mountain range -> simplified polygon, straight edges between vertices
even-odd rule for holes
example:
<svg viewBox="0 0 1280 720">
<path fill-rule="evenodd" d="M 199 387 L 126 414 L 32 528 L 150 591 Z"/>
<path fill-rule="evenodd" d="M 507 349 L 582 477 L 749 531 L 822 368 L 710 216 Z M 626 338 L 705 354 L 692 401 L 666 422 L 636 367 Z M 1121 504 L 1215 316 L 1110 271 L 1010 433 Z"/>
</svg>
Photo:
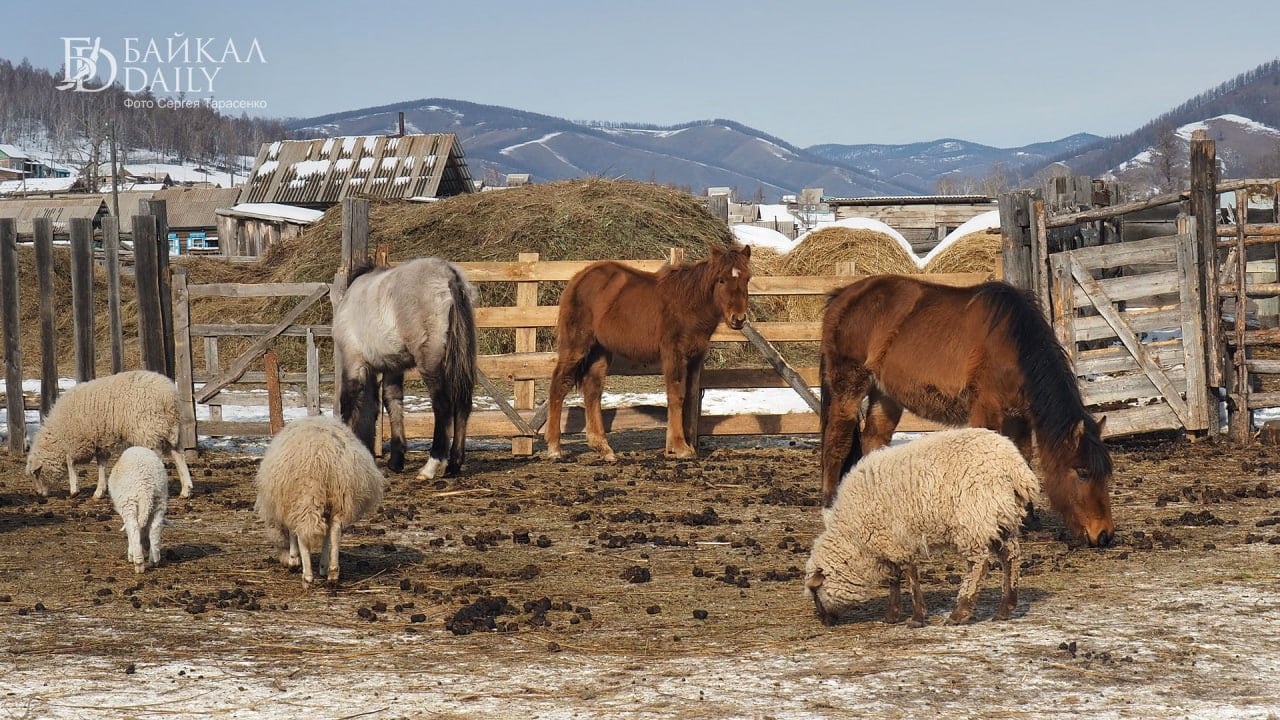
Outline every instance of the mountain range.
<svg viewBox="0 0 1280 720">
<path fill-rule="evenodd" d="M 715 119 L 665 127 L 576 122 L 524 111 L 457 100 L 433 98 L 286 122 L 286 127 L 294 138 L 396 133 L 399 113 L 404 112 L 405 132 L 451 132 L 459 136 L 472 176 L 490 182 L 515 173 L 527 173 L 534 183 L 589 176 L 621 177 L 659 182 L 701 193 L 710 187 L 729 187 L 742 200 L 774 200 L 810 187 L 822 188 L 827 196 L 897 196 L 933 193 L 938 178 L 948 173 L 981 176 L 997 164 L 1016 167 L 1081 150 L 1101 138 L 1083 133 L 1056 141 L 1003 149 L 952 139 L 904 145 L 818 145 L 804 149 L 731 120 Z"/>
</svg>

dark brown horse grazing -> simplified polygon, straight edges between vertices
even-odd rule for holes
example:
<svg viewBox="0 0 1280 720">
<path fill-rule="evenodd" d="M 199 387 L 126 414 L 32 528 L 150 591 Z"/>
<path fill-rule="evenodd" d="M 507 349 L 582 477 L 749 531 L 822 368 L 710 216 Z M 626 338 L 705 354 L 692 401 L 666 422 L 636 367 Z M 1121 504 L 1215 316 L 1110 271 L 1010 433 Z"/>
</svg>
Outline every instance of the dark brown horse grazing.
<svg viewBox="0 0 1280 720">
<path fill-rule="evenodd" d="M 986 427 L 1010 437 L 1030 463 L 1034 435 L 1050 505 L 1062 515 L 1068 527 L 1093 545 L 1108 545 L 1114 534 L 1109 492 L 1112 463 L 1101 436 L 1103 426 L 1086 411 L 1067 355 L 1032 298 L 1006 283 L 991 282 L 971 287 L 949 287 L 904 276 L 882 275 L 860 280 L 833 294 L 824 313 L 821 345 L 823 506 L 831 506 L 841 477 L 864 454 L 888 444 L 904 408 L 923 418 L 948 425 Z M 869 399 L 865 416 L 860 413 L 863 397 Z"/>
<path fill-rule="evenodd" d="M 721 321 L 738 330 L 747 320 L 750 247 L 711 247 L 711 257 L 688 266 L 667 266 L 654 273 L 639 271 L 613 261 L 596 262 L 573 276 L 561 297 L 557 328 L 558 357 L 550 385 L 547 433 L 547 457 L 560 458 L 561 415 L 564 398 L 574 386 L 581 385 L 584 399 L 588 445 L 610 462 L 617 460 L 606 439 L 600 405 L 604 379 L 614 353 L 642 363 L 661 363 L 667 387 L 668 423 L 665 452 L 681 459 L 697 455 L 686 439 L 696 430 L 698 402 L 688 400 L 689 388 L 696 387 L 712 333 Z"/>
</svg>

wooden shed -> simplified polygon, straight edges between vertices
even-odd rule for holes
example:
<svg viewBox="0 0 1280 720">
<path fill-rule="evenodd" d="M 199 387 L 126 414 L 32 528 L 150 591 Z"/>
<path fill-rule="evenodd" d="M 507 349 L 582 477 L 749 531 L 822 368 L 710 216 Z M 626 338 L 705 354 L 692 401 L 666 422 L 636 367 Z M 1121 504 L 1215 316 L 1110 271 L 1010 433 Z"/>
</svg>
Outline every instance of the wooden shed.
<svg viewBox="0 0 1280 720">
<path fill-rule="evenodd" d="M 910 242 L 916 254 L 922 254 L 931 249 L 951 231 L 979 214 L 997 209 L 997 200 L 982 195 L 928 196 L 842 198 L 828 198 L 823 202 L 834 212 L 835 220 L 860 217 L 878 220 L 899 231 Z"/>
<path fill-rule="evenodd" d="M 229 208 L 216 209 L 219 241 L 219 247 L 223 256 L 232 257 L 261 257 L 270 246 L 283 240 L 299 236 L 307 226 L 323 217 L 323 211 L 273 203 L 242 203 Z"/>
<path fill-rule="evenodd" d="M 0 200 L 0 218 L 14 218 L 17 234 L 21 237 L 30 237 L 33 233 L 33 226 L 32 222 L 34 218 L 50 218 L 55 234 L 64 234 L 69 232 L 69 221 L 74 218 L 86 218 L 97 224 L 100 218 L 108 213 L 102 197 L 97 195 L 87 195 L 70 197 Z"/>
<path fill-rule="evenodd" d="M 234 207 L 241 189 L 212 187 L 202 188 L 173 187 L 155 193 L 154 199 L 167 201 L 167 223 L 171 242 L 175 244 L 178 252 L 183 253 L 190 251 L 210 251 L 219 249 L 218 210 Z"/>
</svg>

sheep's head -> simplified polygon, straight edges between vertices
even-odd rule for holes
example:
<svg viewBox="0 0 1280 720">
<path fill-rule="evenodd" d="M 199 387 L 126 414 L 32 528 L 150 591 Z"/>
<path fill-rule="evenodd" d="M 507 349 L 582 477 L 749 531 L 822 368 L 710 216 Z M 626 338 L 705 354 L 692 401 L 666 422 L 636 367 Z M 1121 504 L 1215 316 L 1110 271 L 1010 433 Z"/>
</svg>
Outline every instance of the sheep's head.
<svg viewBox="0 0 1280 720">
<path fill-rule="evenodd" d="M 824 625 L 833 626 L 844 613 L 856 604 L 867 600 L 872 587 L 878 585 L 881 579 L 878 563 L 842 543 L 832 542 L 829 533 L 824 533 L 815 542 L 813 550 L 806 564 L 805 583 L 805 594 L 813 599 L 817 615 Z"/>
<path fill-rule="evenodd" d="M 28 454 L 26 465 L 26 473 L 31 476 L 37 493 L 43 497 L 47 497 L 49 490 L 42 475 L 46 466 L 52 467 L 56 465 L 57 458 L 53 456 L 42 441 L 44 435 L 42 431 L 36 435 Z"/>
</svg>

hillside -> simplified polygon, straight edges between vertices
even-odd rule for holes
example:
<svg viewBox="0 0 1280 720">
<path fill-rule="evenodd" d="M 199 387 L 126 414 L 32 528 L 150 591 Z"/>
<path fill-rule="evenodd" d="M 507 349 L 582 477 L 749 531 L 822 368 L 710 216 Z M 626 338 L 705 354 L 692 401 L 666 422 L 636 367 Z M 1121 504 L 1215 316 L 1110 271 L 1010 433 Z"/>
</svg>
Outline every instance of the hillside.
<svg viewBox="0 0 1280 720">
<path fill-rule="evenodd" d="M 723 119 L 666 127 L 581 123 L 523 111 L 445 99 L 427 99 L 290 122 L 288 128 L 295 138 L 395 132 L 398 112 L 404 111 L 406 132 L 453 132 L 460 137 L 473 177 L 481 178 L 528 172 L 536 183 L 594 176 L 659 182 L 701 193 L 708 187 L 732 187 L 741 199 L 775 199 L 808 187 L 821 187 L 829 195 L 897 195 L 921 193 L 923 187 L 881 179 L 876 173 L 826 159 L 740 124 Z"/>
</svg>

